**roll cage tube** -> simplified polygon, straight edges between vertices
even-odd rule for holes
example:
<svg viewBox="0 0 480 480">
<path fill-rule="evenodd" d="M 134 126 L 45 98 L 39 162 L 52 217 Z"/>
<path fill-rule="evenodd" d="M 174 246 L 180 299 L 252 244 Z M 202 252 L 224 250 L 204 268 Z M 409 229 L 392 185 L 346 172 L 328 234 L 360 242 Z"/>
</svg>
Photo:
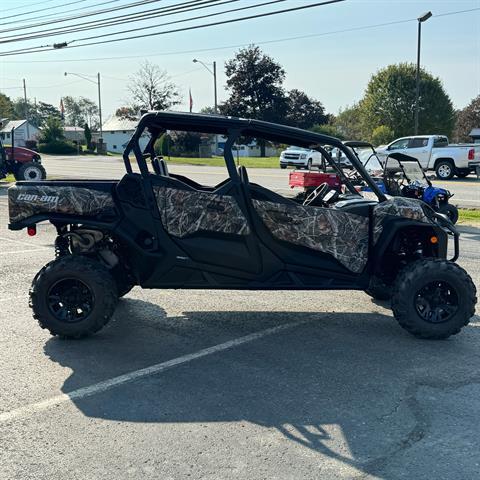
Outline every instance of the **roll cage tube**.
<svg viewBox="0 0 480 480">
<path fill-rule="evenodd" d="M 388 200 L 385 195 L 381 191 L 376 183 L 372 179 L 364 167 L 362 163 L 352 151 L 347 146 L 342 143 L 341 142 L 339 148 L 346 155 L 348 159 L 361 175 L 363 179 L 367 182 L 367 184 L 370 188 L 377 196 L 381 202 Z"/>
<path fill-rule="evenodd" d="M 323 156 L 327 158 L 328 163 L 337 173 L 343 182 L 347 187 L 351 193 L 359 195 L 355 188 L 351 183 L 347 176 L 345 175 L 343 171 L 333 159 L 330 153 L 326 150 L 320 145 L 313 145 L 314 149 L 318 150 Z"/>
</svg>

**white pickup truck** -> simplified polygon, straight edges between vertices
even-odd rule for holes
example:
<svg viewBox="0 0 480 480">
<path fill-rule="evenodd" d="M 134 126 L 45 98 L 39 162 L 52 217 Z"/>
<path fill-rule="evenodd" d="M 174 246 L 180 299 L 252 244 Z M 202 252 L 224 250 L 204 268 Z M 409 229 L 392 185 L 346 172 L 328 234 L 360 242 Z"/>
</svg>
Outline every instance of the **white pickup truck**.
<svg viewBox="0 0 480 480">
<path fill-rule="evenodd" d="M 422 135 L 418 136 L 404 137 L 397 139 L 385 146 L 380 146 L 376 150 L 380 158 L 384 158 L 390 153 L 394 151 L 403 153 L 417 159 L 424 170 L 434 170 L 438 179 L 450 179 L 455 175 L 461 178 L 466 177 L 469 173 L 473 172 L 480 161 L 480 145 L 456 144 L 449 144 L 447 137 L 438 135 Z"/>
</svg>

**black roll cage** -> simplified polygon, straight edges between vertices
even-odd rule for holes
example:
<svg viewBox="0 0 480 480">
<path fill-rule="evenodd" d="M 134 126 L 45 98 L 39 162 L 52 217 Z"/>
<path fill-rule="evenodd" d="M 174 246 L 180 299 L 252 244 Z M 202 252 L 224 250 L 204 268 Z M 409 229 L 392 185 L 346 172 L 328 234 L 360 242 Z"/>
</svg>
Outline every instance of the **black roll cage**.
<svg viewBox="0 0 480 480">
<path fill-rule="evenodd" d="M 319 150 L 327 159 L 328 163 L 340 176 L 351 192 L 357 194 L 354 187 L 323 146 L 328 145 L 339 148 L 345 155 L 370 188 L 381 202 L 386 200 L 385 196 L 380 190 L 368 173 L 361 162 L 352 151 L 337 138 L 292 127 L 257 120 L 223 116 L 161 111 L 154 111 L 143 114 L 134 133 L 127 145 L 123 154 L 123 159 L 127 173 L 134 173 L 129 156 L 133 152 L 141 174 L 144 178 L 150 175 L 146 159 L 155 157 L 154 144 L 158 137 L 168 130 L 192 131 L 224 135 L 227 139 L 224 157 L 229 175 L 233 183 L 241 183 L 235 164 L 231 148 L 238 137 L 242 136 L 251 137 L 259 137 L 263 139 L 280 143 L 294 144 L 301 147 Z M 140 138 L 146 130 L 150 133 L 151 137 L 143 152 L 140 147 Z"/>
</svg>

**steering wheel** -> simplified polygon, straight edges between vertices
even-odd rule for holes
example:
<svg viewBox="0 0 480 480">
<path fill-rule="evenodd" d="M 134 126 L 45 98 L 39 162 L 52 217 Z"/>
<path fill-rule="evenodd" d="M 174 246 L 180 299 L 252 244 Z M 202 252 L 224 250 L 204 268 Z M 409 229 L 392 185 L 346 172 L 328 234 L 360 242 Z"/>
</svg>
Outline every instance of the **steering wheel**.
<svg viewBox="0 0 480 480">
<path fill-rule="evenodd" d="M 308 206 L 318 198 L 321 201 L 329 190 L 330 190 L 328 183 L 324 182 L 313 190 L 306 198 L 303 203 L 303 206 Z"/>
</svg>

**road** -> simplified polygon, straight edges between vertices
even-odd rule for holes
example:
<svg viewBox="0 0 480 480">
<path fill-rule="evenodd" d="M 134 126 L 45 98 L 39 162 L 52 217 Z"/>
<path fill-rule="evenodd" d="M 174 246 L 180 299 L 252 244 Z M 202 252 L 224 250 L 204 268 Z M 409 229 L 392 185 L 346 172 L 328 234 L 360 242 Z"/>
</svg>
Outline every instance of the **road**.
<svg viewBox="0 0 480 480">
<path fill-rule="evenodd" d="M 54 178 L 70 177 L 75 178 L 120 178 L 125 172 L 121 157 L 106 157 L 69 156 L 61 157 L 42 155 L 48 175 Z M 472 175 L 464 179 L 455 179 L 448 181 L 434 181 L 435 185 L 445 188 L 454 193 L 452 203 L 458 206 L 466 208 L 480 208 L 480 181 Z M 227 177 L 226 168 L 202 166 L 171 164 L 168 169 L 173 173 L 185 175 L 199 182 L 214 185 Z M 290 170 L 250 168 L 248 172 L 251 181 L 284 194 L 292 191 L 288 186 L 288 175 Z"/>
<path fill-rule="evenodd" d="M 51 337 L 33 321 L 26 296 L 34 274 L 53 257 L 54 232 L 46 225 L 39 226 L 37 237 L 7 230 L 6 195 L 0 195 L 0 297 L 2 334 L 0 338 L 0 479 L 10 479 L 213 479 L 277 479 L 281 480 L 322 479 L 478 479 L 480 456 L 478 433 L 480 429 L 480 320 L 478 316 L 458 335 L 446 341 L 419 341 L 398 327 L 386 305 L 374 302 L 362 292 L 274 292 L 135 290 L 120 301 L 112 322 L 95 337 L 79 341 L 66 341 Z M 462 234 L 460 261 L 480 288 L 479 228 Z M 119 169 L 113 161 L 111 171 Z"/>
</svg>

